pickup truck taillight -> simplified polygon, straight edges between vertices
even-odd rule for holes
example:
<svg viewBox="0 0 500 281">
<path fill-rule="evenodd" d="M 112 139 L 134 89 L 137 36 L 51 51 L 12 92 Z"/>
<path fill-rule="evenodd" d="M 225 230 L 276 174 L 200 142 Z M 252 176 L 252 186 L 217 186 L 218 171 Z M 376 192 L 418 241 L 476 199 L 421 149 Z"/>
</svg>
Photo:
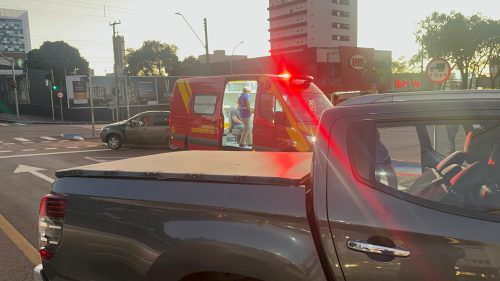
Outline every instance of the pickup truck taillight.
<svg viewBox="0 0 500 281">
<path fill-rule="evenodd" d="M 66 204 L 66 199 L 63 195 L 55 194 L 48 194 L 43 196 L 40 203 L 39 212 L 39 252 L 43 261 L 49 260 L 53 255 L 57 249 L 62 238 L 62 230 Z"/>
</svg>

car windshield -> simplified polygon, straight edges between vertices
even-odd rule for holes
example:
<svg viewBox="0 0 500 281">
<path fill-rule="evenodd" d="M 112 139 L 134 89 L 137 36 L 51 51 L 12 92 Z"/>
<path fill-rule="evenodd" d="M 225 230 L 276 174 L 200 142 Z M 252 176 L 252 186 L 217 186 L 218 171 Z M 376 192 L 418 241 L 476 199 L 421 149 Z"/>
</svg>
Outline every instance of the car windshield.
<svg viewBox="0 0 500 281">
<path fill-rule="evenodd" d="M 293 108 L 296 115 L 301 122 L 318 122 L 321 115 L 325 110 L 334 107 L 331 103 L 315 84 L 306 80 L 298 79 L 288 81 L 278 81 L 282 89 L 283 98 L 290 107 Z"/>
</svg>

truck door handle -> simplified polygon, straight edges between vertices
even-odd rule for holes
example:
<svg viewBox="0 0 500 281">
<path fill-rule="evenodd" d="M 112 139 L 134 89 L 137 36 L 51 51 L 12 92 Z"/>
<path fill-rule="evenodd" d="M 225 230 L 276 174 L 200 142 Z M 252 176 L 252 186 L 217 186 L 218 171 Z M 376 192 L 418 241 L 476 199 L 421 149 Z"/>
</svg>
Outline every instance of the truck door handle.
<svg viewBox="0 0 500 281">
<path fill-rule="evenodd" d="M 364 241 L 356 240 L 348 240 L 347 247 L 352 250 L 357 251 L 373 254 L 377 254 L 395 257 L 410 257 L 410 251 L 402 249 L 396 248 L 387 247 L 378 245 L 371 244 Z"/>
</svg>

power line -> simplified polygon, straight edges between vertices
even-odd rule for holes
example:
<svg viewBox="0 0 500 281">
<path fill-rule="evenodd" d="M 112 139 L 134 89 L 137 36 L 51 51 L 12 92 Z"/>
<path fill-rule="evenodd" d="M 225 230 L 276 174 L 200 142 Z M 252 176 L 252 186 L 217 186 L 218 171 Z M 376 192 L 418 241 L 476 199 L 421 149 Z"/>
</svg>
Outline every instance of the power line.
<svg viewBox="0 0 500 281">
<path fill-rule="evenodd" d="M 46 3 L 53 5 L 65 6 L 81 7 L 79 8 L 90 9 L 96 11 L 101 11 L 104 6 L 103 5 L 93 6 L 70 2 L 72 3 L 64 3 L 56 2 L 48 0 L 32 0 L 33 2 Z M 114 8 L 110 8 L 110 7 L 106 5 L 106 11 L 115 12 L 113 13 L 132 14 L 137 14 L 137 12 L 132 10 L 128 11 L 121 11 L 117 9 Z"/>
</svg>

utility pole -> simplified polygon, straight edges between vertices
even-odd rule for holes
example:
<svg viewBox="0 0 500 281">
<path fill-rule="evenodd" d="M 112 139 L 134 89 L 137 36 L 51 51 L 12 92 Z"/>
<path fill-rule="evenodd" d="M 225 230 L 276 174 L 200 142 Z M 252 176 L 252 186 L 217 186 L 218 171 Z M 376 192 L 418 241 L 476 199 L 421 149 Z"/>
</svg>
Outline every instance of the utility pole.
<svg viewBox="0 0 500 281">
<path fill-rule="evenodd" d="M 92 132 L 92 136 L 95 136 L 95 121 L 94 112 L 93 97 L 91 77 L 89 73 L 88 79 L 89 89 L 89 93 L 91 109 L 91 114 Z"/>
<path fill-rule="evenodd" d="M 209 56 L 208 37 L 208 33 L 207 20 L 208 19 L 204 18 L 204 25 L 205 39 L 205 43 L 203 43 L 203 42 L 187 20 L 184 16 L 184 15 L 178 12 L 177 12 L 174 14 L 181 16 L 184 20 L 191 30 L 195 35 L 201 44 L 205 49 L 207 69 L 207 75 L 210 75 L 210 61 Z"/>
<path fill-rule="evenodd" d="M 12 75 L 14 90 L 15 99 L 16 111 L 16 117 L 18 121 L 20 119 L 19 110 L 19 104 L 18 99 L 17 86 L 15 72 L 15 61 L 13 57 L 12 60 Z"/>
<path fill-rule="evenodd" d="M 206 57 L 207 71 L 207 75 L 210 75 L 210 65 L 209 54 L 208 37 L 208 33 L 207 20 L 208 19 L 204 18 L 204 23 L 205 41 L 205 47 Z"/>
<path fill-rule="evenodd" d="M 116 31 L 115 26 L 121 24 L 121 21 L 113 21 L 115 22 L 108 24 L 113 27 L 113 38 L 112 36 L 113 43 L 114 63 L 114 86 L 116 98 L 116 120 L 119 121 L 119 91 L 117 67 L 117 59 L 116 61 L 117 56 Z"/>
<path fill-rule="evenodd" d="M 52 119 L 54 122 L 55 118 L 54 108 L 53 93 L 52 86 L 54 83 L 54 78 L 53 71 L 54 70 L 50 69 L 50 77 L 48 85 L 49 86 L 50 94 L 51 103 Z"/>
</svg>

